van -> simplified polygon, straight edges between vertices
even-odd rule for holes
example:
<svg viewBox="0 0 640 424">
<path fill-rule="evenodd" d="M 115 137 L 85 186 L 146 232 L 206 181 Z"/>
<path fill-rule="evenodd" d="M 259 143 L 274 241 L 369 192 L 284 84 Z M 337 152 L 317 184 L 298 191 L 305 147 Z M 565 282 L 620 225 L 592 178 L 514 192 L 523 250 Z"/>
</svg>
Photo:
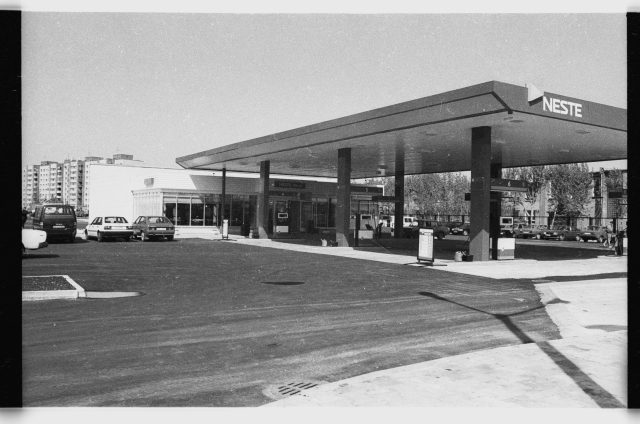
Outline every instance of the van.
<svg viewBox="0 0 640 424">
<path fill-rule="evenodd" d="M 75 241 L 77 229 L 77 220 L 73 206 L 62 204 L 44 204 L 36 206 L 33 216 L 33 229 L 44 231 L 47 233 L 47 240 L 55 238 L 65 239 L 72 243 Z"/>
<path fill-rule="evenodd" d="M 512 217 L 500 217 L 500 228 L 503 230 L 508 230 L 513 231 L 514 229 L 514 218 Z"/>
</svg>

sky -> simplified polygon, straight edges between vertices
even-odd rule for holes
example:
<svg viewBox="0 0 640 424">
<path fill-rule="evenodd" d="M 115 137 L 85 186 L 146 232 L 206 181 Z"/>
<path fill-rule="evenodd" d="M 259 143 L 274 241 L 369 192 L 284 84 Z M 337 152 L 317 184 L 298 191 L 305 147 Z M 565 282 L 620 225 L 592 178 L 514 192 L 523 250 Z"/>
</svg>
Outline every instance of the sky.
<svg viewBox="0 0 640 424">
<path fill-rule="evenodd" d="M 530 83 L 543 90 L 626 109 L 626 19 L 623 10 L 606 14 L 397 14 L 283 13 L 279 14 L 225 13 L 80 13 L 24 12 L 22 25 L 23 165 L 90 156 L 111 157 L 115 154 L 131 154 L 149 166 L 178 168 L 175 158 L 229 144 L 493 80 L 519 85 Z"/>
</svg>

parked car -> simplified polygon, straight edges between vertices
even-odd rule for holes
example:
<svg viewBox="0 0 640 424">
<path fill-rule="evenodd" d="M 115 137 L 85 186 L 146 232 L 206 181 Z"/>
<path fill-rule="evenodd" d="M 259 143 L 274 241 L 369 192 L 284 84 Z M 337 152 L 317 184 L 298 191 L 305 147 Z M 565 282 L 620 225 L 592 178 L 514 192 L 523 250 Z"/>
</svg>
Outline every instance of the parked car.
<svg viewBox="0 0 640 424">
<path fill-rule="evenodd" d="M 173 223 L 167 218 L 163 216 L 139 216 L 133 223 L 133 238 L 140 237 L 143 242 L 154 239 L 158 237 L 165 237 L 169 240 L 173 240 L 175 233 L 175 228 Z"/>
<path fill-rule="evenodd" d="M 54 238 L 58 238 L 65 239 L 72 243 L 75 241 L 77 229 L 77 220 L 73 206 L 59 203 L 47 203 L 36 206 L 32 219 L 32 227 L 37 230 L 46 231 L 49 242 Z"/>
<path fill-rule="evenodd" d="M 41 248 L 47 247 L 49 245 L 46 241 L 47 237 L 47 233 L 45 231 L 30 229 L 22 229 L 22 252 L 24 253 L 26 249 L 31 250 L 35 250 Z"/>
<path fill-rule="evenodd" d="M 418 219 L 415 221 L 418 225 L 407 228 L 403 228 L 403 233 L 404 237 L 409 238 L 417 238 L 419 235 L 419 229 L 432 229 L 435 237 L 439 239 L 444 239 L 450 232 L 449 227 L 438 221 Z"/>
<path fill-rule="evenodd" d="M 542 231 L 542 238 L 546 240 L 549 239 L 556 239 L 561 241 L 566 240 L 579 240 L 579 235 L 580 231 L 575 227 L 564 225 L 554 225 L 549 229 Z"/>
<path fill-rule="evenodd" d="M 590 240 L 596 240 L 602 243 L 607 239 L 607 226 L 588 226 L 587 229 L 579 233 L 578 237 L 579 236 L 582 241 L 586 242 Z"/>
<path fill-rule="evenodd" d="M 453 234 L 454 229 L 456 229 L 462 226 L 462 222 L 460 221 L 451 221 L 444 224 L 449 228 L 450 235 L 451 234 Z"/>
<path fill-rule="evenodd" d="M 522 228 L 516 228 L 515 233 L 515 237 L 521 237 L 525 239 L 530 238 L 542 239 L 542 232 L 547 229 L 547 225 L 531 225 L 529 226 L 522 226 Z"/>
<path fill-rule="evenodd" d="M 114 216 L 98 216 L 85 228 L 85 234 L 87 239 L 94 237 L 100 242 L 104 241 L 107 238 L 123 238 L 128 242 L 133 233 L 133 227 L 124 217 Z"/>
<path fill-rule="evenodd" d="M 465 236 L 470 234 L 470 225 L 469 221 L 464 223 L 450 228 L 450 231 L 452 235 L 465 235 Z"/>
</svg>

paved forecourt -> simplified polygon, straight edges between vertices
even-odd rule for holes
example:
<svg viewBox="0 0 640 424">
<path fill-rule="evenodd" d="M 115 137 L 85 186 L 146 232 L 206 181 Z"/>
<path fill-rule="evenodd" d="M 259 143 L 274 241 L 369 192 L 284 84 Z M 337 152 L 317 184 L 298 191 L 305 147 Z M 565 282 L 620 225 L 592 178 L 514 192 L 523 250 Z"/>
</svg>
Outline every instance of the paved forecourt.
<svg viewBox="0 0 640 424">
<path fill-rule="evenodd" d="M 626 377 L 627 355 L 626 279 L 606 279 L 599 280 L 536 284 L 546 310 L 560 330 L 563 339 L 503 347 L 448 357 L 401 367 L 383 370 L 315 387 L 267 405 L 269 407 L 364 406 L 489 407 L 624 408 L 627 404 Z"/>
</svg>

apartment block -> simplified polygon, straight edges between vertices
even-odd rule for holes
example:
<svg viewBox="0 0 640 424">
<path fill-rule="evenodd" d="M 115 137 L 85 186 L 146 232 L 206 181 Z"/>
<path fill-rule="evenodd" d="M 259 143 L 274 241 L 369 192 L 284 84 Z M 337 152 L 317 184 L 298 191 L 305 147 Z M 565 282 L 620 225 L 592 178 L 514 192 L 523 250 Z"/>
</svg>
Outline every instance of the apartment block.
<svg viewBox="0 0 640 424">
<path fill-rule="evenodd" d="M 62 201 L 67 204 L 74 206 L 75 209 L 79 209 L 83 207 L 84 183 L 84 161 L 82 160 L 68 159 L 64 161 L 63 170 L 63 196 Z"/>
<path fill-rule="evenodd" d="M 57 200 L 62 201 L 62 186 L 63 182 L 62 167 L 61 163 L 49 161 L 44 161 L 40 163 L 39 182 L 39 202 L 50 200 Z"/>
<path fill-rule="evenodd" d="M 22 179 L 22 209 L 29 209 L 32 203 L 37 203 L 39 199 L 39 184 L 38 182 L 40 165 L 30 165 L 23 168 Z"/>
<path fill-rule="evenodd" d="M 31 208 L 33 204 L 46 201 L 60 201 L 71 205 L 78 209 L 88 209 L 90 204 L 91 164 L 129 166 L 140 166 L 143 161 L 133 159 L 133 155 L 121 154 L 116 154 L 111 158 L 89 156 L 82 159 L 66 159 L 62 163 L 53 161 L 44 161 L 37 165 L 30 165 L 23 167 L 22 178 L 22 206 L 27 209 Z"/>
</svg>

